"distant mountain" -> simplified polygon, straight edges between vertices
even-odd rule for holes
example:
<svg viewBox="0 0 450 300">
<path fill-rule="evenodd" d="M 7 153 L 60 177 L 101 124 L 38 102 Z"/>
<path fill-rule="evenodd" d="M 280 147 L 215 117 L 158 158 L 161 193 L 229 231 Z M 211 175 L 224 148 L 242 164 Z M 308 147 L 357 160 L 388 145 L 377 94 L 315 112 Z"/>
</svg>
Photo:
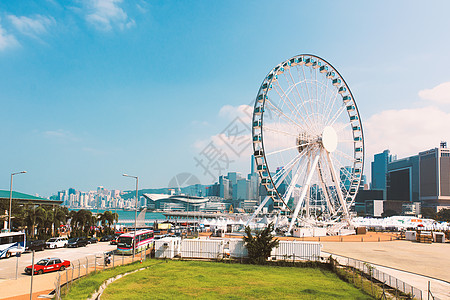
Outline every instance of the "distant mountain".
<svg viewBox="0 0 450 300">
<path fill-rule="evenodd" d="M 195 184 L 197 185 L 192 185 L 180 188 L 181 192 L 182 193 L 191 196 L 198 196 L 198 191 L 200 190 L 205 190 L 207 186 L 208 187 L 211 185 L 207 185 Z M 160 194 L 169 194 L 169 188 L 158 188 L 156 189 L 142 189 L 138 190 L 138 195 L 141 196 L 145 193 Z M 135 190 L 131 190 L 133 191 L 123 191 L 124 195 L 121 195 L 122 199 L 131 199 L 135 197 Z M 206 195 L 205 191 L 202 192 Z"/>
</svg>

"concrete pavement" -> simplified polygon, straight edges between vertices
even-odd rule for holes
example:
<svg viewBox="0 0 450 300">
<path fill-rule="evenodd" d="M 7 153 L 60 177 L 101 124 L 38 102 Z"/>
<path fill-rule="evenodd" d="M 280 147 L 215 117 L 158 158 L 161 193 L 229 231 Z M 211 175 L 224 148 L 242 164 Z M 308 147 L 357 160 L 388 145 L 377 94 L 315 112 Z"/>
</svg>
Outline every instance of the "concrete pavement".
<svg viewBox="0 0 450 300">
<path fill-rule="evenodd" d="M 348 257 L 370 263 L 383 272 L 399 279 L 422 290 L 425 300 L 428 287 L 428 281 L 431 281 L 431 290 L 435 296 L 441 299 L 450 299 L 450 259 L 447 257 L 450 250 L 450 244 L 442 244 L 438 243 L 430 244 L 425 244 L 401 240 L 402 241 L 382 242 L 324 242 L 322 251 L 325 255 L 329 253 L 343 257 Z M 341 263 L 345 263 L 345 258 Z"/>
</svg>

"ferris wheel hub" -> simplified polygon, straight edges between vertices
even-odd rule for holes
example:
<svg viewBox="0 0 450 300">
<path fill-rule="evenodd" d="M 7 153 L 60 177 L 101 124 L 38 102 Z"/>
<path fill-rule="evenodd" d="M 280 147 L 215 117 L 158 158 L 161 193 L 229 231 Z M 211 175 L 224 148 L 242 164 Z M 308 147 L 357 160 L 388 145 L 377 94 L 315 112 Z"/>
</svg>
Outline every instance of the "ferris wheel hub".
<svg viewBox="0 0 450 300">
<path fill-rule="evenodd" d="M 338 138 L 336 132 L 333 127 L 329 126 L 326 126 L 323 131 L 322 134 L 322 144 L 326 151 L 329 152 L 333 152 L 336 150 L 338 142 Z"/>
</svg>

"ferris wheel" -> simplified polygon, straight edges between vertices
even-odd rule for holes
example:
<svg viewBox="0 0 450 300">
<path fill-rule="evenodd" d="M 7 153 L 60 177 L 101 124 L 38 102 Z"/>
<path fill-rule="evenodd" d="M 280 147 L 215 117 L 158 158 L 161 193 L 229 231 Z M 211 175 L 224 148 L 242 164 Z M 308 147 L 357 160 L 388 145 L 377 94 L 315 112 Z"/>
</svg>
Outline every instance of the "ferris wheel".
<svg viewBox="0 0 450 300">
<path fill-rule="evenodd" d="M 273 204 L 273 209 L 278 211 L 279 215 L 289 215 L 289 233 L 297 222 L 303 222 L 328 224 L 339 222 L 349 222 L 350 216 L 349 212 L 361 183 L 364 163 L 364 139 L 360 117 L 355 100 L 345 80 L 331 64 L 316 55 L 302 54 L 289 59 L 279 64 L 270 71 L 263 81 L 258 92 L 254 107 L 252 126 L 253 145 L 256 168 L 261 180 L 261 184 L 265 186 L 267 194 L 254 215 L 258 213 L 267 203 Z"/>
</svg>

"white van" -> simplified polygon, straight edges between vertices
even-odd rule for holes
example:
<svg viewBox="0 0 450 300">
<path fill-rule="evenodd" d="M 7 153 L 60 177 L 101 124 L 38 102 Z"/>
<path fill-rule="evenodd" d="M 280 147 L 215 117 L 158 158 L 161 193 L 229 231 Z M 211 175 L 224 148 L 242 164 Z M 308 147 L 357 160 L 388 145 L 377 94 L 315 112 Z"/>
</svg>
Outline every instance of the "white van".
<svg viewBox="0 0 450 300">
<path fill-rule="evenodd" d="M 53 248 L 66 247 L 68 243 L 68 241 L 67 237 L 53 237 L 55 238 L 51 238 L 46 241 L 46 248 Z"/>
</svg>

